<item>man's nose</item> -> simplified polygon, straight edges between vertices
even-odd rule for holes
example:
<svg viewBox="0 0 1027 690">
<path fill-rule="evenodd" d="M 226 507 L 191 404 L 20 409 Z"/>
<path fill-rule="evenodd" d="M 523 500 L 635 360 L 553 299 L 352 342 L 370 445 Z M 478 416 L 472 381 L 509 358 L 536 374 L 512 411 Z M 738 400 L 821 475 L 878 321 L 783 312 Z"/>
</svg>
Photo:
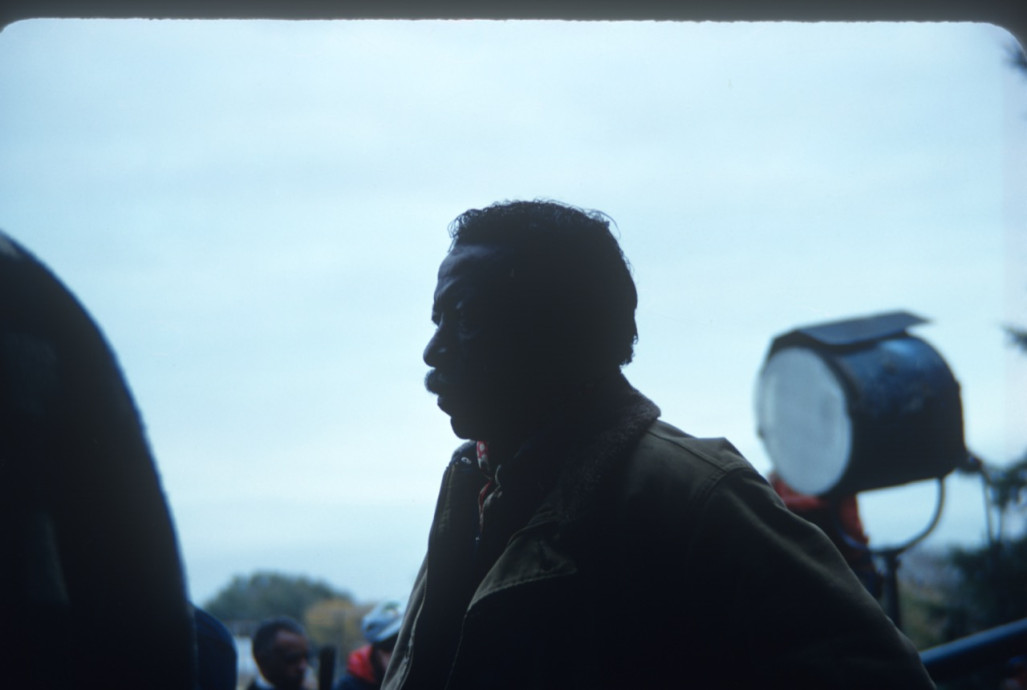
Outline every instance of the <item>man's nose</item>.
<svg viewBox="0 0 1027 690">
<path fill-rule="evenodd" d="M 429 366 L 434 367 L 438 365 L 440 359 L 445 352 L 441 331 L 438 327 L 427 343 L 422 356 L 425 363 Z"/>
</svg>

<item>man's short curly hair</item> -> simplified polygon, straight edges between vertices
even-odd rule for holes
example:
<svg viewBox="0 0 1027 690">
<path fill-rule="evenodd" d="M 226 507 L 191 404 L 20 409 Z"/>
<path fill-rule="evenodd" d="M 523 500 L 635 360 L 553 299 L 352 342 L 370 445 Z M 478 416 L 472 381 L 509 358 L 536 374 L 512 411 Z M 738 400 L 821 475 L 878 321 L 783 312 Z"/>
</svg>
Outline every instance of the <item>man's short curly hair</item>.
<svg viewBox="0 0 1027 690">
<path fill-rule="evenodd" d="M 536 200 L 497 203 L 482 209 L 469 209 L 449 225 L 454 245 L 490 245 L 512 251 L 519 280 L 517 290 L 533 310 L 532 318 L 556 328 L 557 337 L 572 349 L 568 352 L 587 366 L 607 367 L 624 365 L 631 361 L 637 336 L 635 317 L 637 294 L 629 265 L 610 229 L 611 219 L 601 212 L 585 210 L 553 201 Z"/>
</svg>

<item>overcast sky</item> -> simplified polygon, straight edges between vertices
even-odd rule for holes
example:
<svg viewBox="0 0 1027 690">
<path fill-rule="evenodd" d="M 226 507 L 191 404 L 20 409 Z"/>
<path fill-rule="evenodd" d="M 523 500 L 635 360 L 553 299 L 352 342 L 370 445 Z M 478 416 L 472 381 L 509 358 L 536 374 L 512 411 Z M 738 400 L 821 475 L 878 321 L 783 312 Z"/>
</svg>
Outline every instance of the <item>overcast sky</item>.
<svg viewBox="0 0 1027 690">
<path fill-rule="evenodd" d="M 902 308 L 932 320 L 914 330 L 943 354 L 962 386 L 967 445 L 996 465 L 1011 462 L 1027 448 L 1027 359 L 1009 349 L 1000 325 L 1027 322 L 1027 80 L 1008 66 L 1014 39 L 997 27 L 967 24 L 748 24 L 381 21 L 304 22 L 32 20 L 0 32 L 0 226 L 51 267 L 90 310 L 117 353 L 142 413 L 174 515 L 194 600 L 204 602 L 233 576 L 267 568 L 324 579 L 364 600 L 406 595 L 421 559 L 442 469 L 458 441 L 422 384 L 436 268 L 448 248 L 447 223 L 463 210 L 505 199 L 546 197 L 604 211 L 614 219 L 640 291 L 639 344 L 626 376 L 662 407 L 666 420 L 698 436 L 727 436 L 764 473 L 771 467 L 755 432 L 752 393 L 771 338 L 796 326 Z M 927 522 L 934 504 L 932 486 L 864 497 L 864 517 L 875 544 L 898 542 Z M 943 521 L 928 543 L 975 542 L 985 534 L 981 494 L 974 480 L 951 478 Z"/>
</svg>

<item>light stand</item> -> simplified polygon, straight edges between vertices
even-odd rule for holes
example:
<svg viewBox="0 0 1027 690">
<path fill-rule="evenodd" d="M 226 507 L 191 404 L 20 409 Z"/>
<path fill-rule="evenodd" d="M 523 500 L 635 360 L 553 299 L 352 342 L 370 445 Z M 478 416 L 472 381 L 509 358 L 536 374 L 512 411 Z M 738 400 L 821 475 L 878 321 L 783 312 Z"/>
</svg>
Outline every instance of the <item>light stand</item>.
<svg viewBox="0 0 1027 690">
<path fill-rule="evenodd" d="M 849 545 L 881 558 L 885 565 L 884 598 L 888 612 L 897 626 L 900 621 L 896 575 L 900 554 L 927 536 L 938 525 L 944 501 L 944 476 L 967 462 L 959 386 L 942 357 L 928 343 L 907 333 L 908 328 L 926 321 L 905 311 L 800 327 L 773 339 L 758 379 L 756 398 L 757 429 L 779 477 L 798 492 L 831 500 L 869 490 L 933 479 L 938 483 L 938 496 L 932 517 L 924 530 L 899 546 L 875 550 L 853 539 L 838 524 L 839 532 Z"/>
<path fill-rule="evenodd" d="M 899 544 L 880 548 L 874 548 L 851 537 L 836 519 L 835 528 L 846 544 L 881 560 L 884 565 L 883 584 L 881 596 L 883 608 L 897 627 L 902 628 L 898 586 L 898 571 L 900 556 L 907 550 L 926 538 L 939 523 L 943 510 L 945 495 L 944 478 L 936 478 L 937 491 L 934 511 L 928 523 L 921 531 Z"/>
</svg>

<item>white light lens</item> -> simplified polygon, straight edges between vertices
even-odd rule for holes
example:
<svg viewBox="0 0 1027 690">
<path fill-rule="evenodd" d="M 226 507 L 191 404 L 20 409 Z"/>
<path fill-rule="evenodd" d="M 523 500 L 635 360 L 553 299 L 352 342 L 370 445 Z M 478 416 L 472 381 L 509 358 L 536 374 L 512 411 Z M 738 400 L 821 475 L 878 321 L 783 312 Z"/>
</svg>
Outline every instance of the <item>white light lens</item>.
<svg viewBox="0 0 1027 690">
<path fill-rule="evenodd" d="M 776 471 L 785 482 L 798 492 L 813 495 L 826 493 L 842 479 L 850 458 L 852 441 L 852 424 L 847 409 L 845 393 L 836 375 L 814 351 L 806 348 L 784 348 L 770 357 L 759 379 L 756 404 L 758 429 Z"/>
</svg>

